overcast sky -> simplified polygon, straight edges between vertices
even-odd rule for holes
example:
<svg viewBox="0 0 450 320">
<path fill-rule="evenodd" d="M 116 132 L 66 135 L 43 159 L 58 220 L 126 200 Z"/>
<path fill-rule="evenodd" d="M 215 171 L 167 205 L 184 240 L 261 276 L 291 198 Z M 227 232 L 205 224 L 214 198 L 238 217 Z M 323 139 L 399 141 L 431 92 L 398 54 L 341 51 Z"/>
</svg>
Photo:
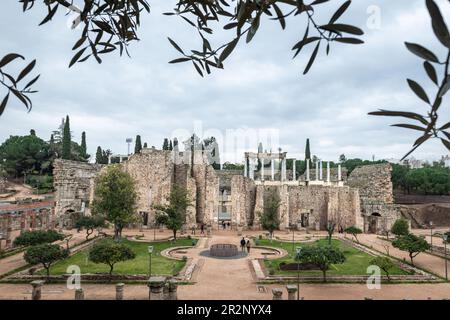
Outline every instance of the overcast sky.
<svg viewBox="0 0 450 320">
<path fill-rule="evenodd" d="M 224 150 L 226 160 L 241 161 L 243 151 L 257 148 L 255 140 L 262 140 L 266 132 L 272 133 L 272 149 L 280 147 L 292 157 L 304 158 L 305 139 L 310 137 L 312 153 L 326 160 L 336 160 L 342 152 L 349 158 L 401 158 L 410 148 L 417 135 L 414 131 L 389 127 L 393 123 L 398 123 L 398 119 L 367 116 L 368 112 L 381 108 L 425 113 L 426 107 L 407 87 L 406 77 L 415 79 L 434 95 L 434 89 L 424 73 L 421 61 L 406 50 L 404 41 L 418 42 L 443 56 L 444 51 L 433 35 L 424 0 L 356 0 L 341 21 L 353 23 L 365 30 L 364 46 L 333 45 L 328 58 L 322 51 L 308 76 L 301 75 L 310 54 L 311 47 L 293 61 L 290 48 L 303 36 L 305 25 L 304 17 L 289 18 L 287 31 L 282 32 L 277 21 L 265 21 L 249 46 L 241 42 L 233 54 L 225 63 L 225 70 L 215 70 L 213 74 L 201 79 L 190 64 L 169 65 L 167 61 L 180 57 L 165 38 L 170 36 L 186 49 L 199 48 L 194 31 L 178 18 L 162 16 L 177 1 L 151 0 L 152 12 L 143 18 L 139 34 L 141 41 L 130 46 L 132 59 L 111 54 L 105 56 L 100 66 L 93 60 L 67 68 L 73 54 L 71 48 L 81 32 L 68 29 L 68 19 L 61 10 L 57 19 L 41 27 L 37 26 L 45 14 L 39 0 L 34 9 L 24 14 L 18 1 L 10 0 L 1 4 L 0 17 L 1 55 L 11 52 L 21 53 L 28 59 L 36 58 L 41 78 L 35 87 L 40 91 L 33 96 L 34 108 L 29 114 L 19 102 L 12 100 L 0 120 L 0 142 L 10 135 L 24 135 L 33 127 L 41 138 L 49 139 L 51 131 L 56 129 L 64 116 L 69 113 L 75 141 L 79 141 L 82 131 L 86 131 L 89 152 L 93 155 L 98 144 L 117 153 L 127 153 L 125 139 L 140 134 L 143 141 L 160 148 L 164 138 L 193 131 L 195 126 L 199 135 L 215 135 L 221 140 L 231 138 L 233 129 L 238 135 L 255 133 L 263 136 L 247 137 L 246 144 Z M 448 153 L 438 140 L 428 143 L 414 154 L 415 158 L 436 159 Z M 326 23 L 341 1 L 333 0 L 320 11 L 319 22 Z M 381 13 L 380 28 L 370 28 L 367 23 L 372 21 L 373 8 L 379 8 Z M 450 3 L 442 0 L 438 2 L 446 19 L 450 22 Z M 220 33 L 213 43 L 220 44 L 233 35 Z M 447 102 L 442 110 L 442 122 L 450 120 Z"/>
</svg>

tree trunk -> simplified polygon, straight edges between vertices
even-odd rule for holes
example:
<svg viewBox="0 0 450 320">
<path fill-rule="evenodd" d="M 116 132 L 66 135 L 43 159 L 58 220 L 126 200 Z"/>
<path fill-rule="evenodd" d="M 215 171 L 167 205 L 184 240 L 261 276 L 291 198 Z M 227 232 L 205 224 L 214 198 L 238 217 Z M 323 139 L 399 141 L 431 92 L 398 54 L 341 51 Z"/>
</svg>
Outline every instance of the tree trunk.
<svg viewBox="0 0 450 320">
<path fill-rule="evenodd" d="M 115 241 L 119 241 L 121 238 L 121 232 L 122 228 L 120 226 L 116 225 L 114 227 L 114 239 Z"/>
<path fill-rule="evenodd" d="M 413 257 L 413 254 L 411 253 L 409 255 L 410 257 L 411 263 L 414 267 Z"/>
<path fill-rule="evenodd" d="M 173 231 L 174 241 L 178 240 L 176 238 L 176 236 L 177 230 L 174 229 Z"/>
<path fill-rule="evenodd" d="M 326 274 L 326 270 L 322 270 L 323 274 L 323 282 L 326 283 L 327 281 Z"/>
<path fill-rule="evenodd" d="M 109 278 L 110 283 L 112 279 L 113 265 L 110 265 Z"/>
</svg>

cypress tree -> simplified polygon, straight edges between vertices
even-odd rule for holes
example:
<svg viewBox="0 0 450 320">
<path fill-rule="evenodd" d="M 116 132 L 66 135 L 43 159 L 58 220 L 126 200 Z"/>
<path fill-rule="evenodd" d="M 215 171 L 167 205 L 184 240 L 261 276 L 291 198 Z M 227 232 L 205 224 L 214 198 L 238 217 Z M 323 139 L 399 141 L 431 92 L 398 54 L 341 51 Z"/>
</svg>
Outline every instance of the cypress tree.
<svg viewBox="0 0 450 320">
<path fill-rule="evenodd" d="M 69 117 L 67 114 L 66 119 L 64 126 L 63 134 L 62 147 L 62 158 L 65 159 L 71 159 L 71 137 L 70 126 Z"/>
<path fill-rule="evenodd" d="M 49 143 L 52 147 L 53 146 L 55 142 L 54 140 L 54 136 L 52 133 L 50 139 Z"/>
<path fill-rule="evenodd" d="M 136 136 L 135 148 L 134 153 L 136 154 L 140 153 L 142 149 L 141 136 L 139 135 Z"/>
<path fill-rule="evenodd" d="M 34 129 L 31 129 L 30 132 L 31 137 L 32 136 L 36 136 L 36 133 Z"/>
<path fill-rule="evenodd" d="M 82 159 L 87 160 L 87 151 L 86 140 L 86 136 L 85 132 L 82 132 L 82 136 L 80 150 L 80 155 Z"/>
<path fill-rule="evenodd" d="M 310 145 L 309 138 L 308 138 L 306 142 L 305 155 L 305 160 L 307 159 L 311 159 Z"/>
<path fill-rule="evenodd" d="M 104 160 L 103 158 L 103 154 L 102 150 L 100 146 L 97 147 L 96 156 L 96 163 L 99 164 L 103 164 Z"/>
<path fill-rule="evenodd" d="M 173 149 L 172 139 L 171 141 L 170 139 L 169 144 L 169 150 L 172 151 Z"/>
<path fill-rule="evenodd" d="M 143 147 L 146 148 L 148 148 L 148 146 L 147 142 L 145 142 Z"/>
<path fill-rule="evenodd" d="M 163 143 L 162 150 L 169 150 L 169 143 L 167 138 L 165 138 Z"/>
</svg>

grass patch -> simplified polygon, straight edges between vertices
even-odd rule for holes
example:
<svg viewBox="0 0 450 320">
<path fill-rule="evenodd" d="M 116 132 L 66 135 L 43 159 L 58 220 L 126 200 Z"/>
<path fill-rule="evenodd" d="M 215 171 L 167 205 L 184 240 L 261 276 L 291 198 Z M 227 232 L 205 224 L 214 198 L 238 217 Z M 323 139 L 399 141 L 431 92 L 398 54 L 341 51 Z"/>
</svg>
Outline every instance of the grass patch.
<svg viewBox="0 0 450 320">
<path fill-rule="evenodd" d="M 123 239 L 122 242 L 132 248 L 136 255 L 135 259 L 117 263 L 114 267 L 113 274 L 131 275 L 148 274 L 149 268 L 149 262 L 148 245 L 154 246 L 152 257 L 152 275 L 173 275 L 178 273 L 184 266 L 186 262 L 167 258 L 161 255 L 161 251 L 171 247 L 184 246 L 191 246 L 197 242 L 193 239 L 182 238 L 184 239 L 179 239 L 175 242 L 171 241 L 155 242 L 136 242 Z M 68 266 L 72 265 L 76 265 L 80 267 L 82 273 L 109 273 L 109 267 L 104 264 L 96 264 L 88 260 L 88 248 L 78 252 L 66 259 L 59 261 L 52 266 L 50 270 L 50 274 L 55 275 L 65 274 Z M 45 274 L 45 270 L 40 270 L 37 274 Z"/>
<path fill-rule="evenodd" d="M 327 275 L 367 275 L 367 268 L 374 257 L 362 251 L 348 245 L 339 240 L 333 239 L 331 244 L 339 249 L 344 253 L 346 260 L 343 264 L 331 265 L 329 270 L 327 271 Z M 286 242 L 265 240 L 259 240 L 259 245 L 264 246 L 270 246 L 286 250 L 290 254 L 282 258 L 264 261 L 265 266 L 267 270 L 273 270 L 275 275 L 289 276 L 290 275 L 297 275 L 297 271 L 288 271 L 280 270 L 279 266 L 281 262 L 290 263 L 295 263 L 295 252 L 292 243 Z M 327 245 L 329 240 L 321 239 L 314 242 L 303 243 L 301 242 L 296 242 L 294 247 L 300 246 L 304 247 L 314 245 Z M 407 275 L 409 273 L 398 266 L 394 266 L 390 271 L 390 275 Z M 320 270 L 301 270 L 299 275 L 316 276 L 321 276 L 322 274 Z M 383 276 L 385 274 L 382 270 Z"/>
</svg>

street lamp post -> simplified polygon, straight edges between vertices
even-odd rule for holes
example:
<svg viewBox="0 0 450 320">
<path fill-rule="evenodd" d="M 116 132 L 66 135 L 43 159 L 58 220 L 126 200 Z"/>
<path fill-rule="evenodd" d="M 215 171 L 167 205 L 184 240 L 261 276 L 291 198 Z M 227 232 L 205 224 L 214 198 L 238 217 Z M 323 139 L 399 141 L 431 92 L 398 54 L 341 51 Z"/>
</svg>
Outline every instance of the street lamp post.
<svg viewBox="0 0 450 320">
<path fill-rule="evenodd" d="M 302 248 L 303 247 L 296 247 L 297 259 L 297 300 L 300 300 L 300 293 L 299 295 L 300 287 L 300 255 Z"/>
<path fill-rule="evenodd" d="M 431 246 L 430 251 L 433 251 L 433 223 L 434 222 L 430 221 L 430 230 Z"/>
<path fill-rule="evenodd" d="M 152 273 L 151 270 L 152 272 L 151 267 L 151 261 L 153 249 L 155 247 L 151 246 L 148 246 L 149 260 L 149 276 L 150 278 Z"/>
<path fill-rule="evenodd" d="M 443 235 L 444 245 L 444 250 L 445 268 L 445 275 L 447 281 L 448 279 L 448 266 L 447 253 L 447 249 L 448 235 L 446 234 Z"/>
</svg>

